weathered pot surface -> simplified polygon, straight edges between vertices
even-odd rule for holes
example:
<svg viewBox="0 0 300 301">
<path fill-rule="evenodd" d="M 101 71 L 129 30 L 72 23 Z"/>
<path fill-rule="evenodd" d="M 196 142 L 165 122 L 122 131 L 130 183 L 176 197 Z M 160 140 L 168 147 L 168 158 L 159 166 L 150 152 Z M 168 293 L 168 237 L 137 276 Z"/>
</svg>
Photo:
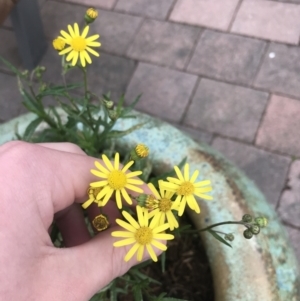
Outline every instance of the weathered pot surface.
<svg viewBox="0 0 300 301">
<path fill-rule="evenodd" d="M 168 124 L 144 114 L 137 113 L 137 118 L 120 120 L 117 124 L 116 129 L 127 129 L 133 125 L 147 121 L 146 125 L 123 138 L 116 140 L 118 149 L 125 151 L 129 150 L 137 143 L 144 143 L 150 147 L 155 174 L 163 173 L 170 170 L 185 157 L 190 164 L 191 173 L 196 169 L 200 170 L 200 179 L 210 179 L 212 183 L 214 200 L 209 202 L 200 200 L 201 214 L 189 213 L 197 228 L 202 228 L 211 224 L 227 220 L 240 220 L 244 213 L 249 213 L 255 216 L 266 216 L 269 221 L 268 227 L 263 229 L 259 235 L 249 240 L 243 238 L 243 227 L 234 225 L 228 225 L 222 229 L 226 232 L 232 232 L 236 234 L 231 248 L 220 243 L 207 233 L 202 234 L 213 273 L 216 301 L 231 301 L 235 300 L 252 301 L 256 300 L 271 301 L 300 301 L 300 274 L 297 261 L 289 242 L 286 233 L 275 212 L 269 205 L 254 183 L 216 151 L 204 144 L 199 144 L 172 126 Z M 17 123 L 19 133 L 23 132 L 29 122 L 34 118 L 34 114 L 27 114 L 0 125 L 0 144 L 13 139 Z"/>
</svg>

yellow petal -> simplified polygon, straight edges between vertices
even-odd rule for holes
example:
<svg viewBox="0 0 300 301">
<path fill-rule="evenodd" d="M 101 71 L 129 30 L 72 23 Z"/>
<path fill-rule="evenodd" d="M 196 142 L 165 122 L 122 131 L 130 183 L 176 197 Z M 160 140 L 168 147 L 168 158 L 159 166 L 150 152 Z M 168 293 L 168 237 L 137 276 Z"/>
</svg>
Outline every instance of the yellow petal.
<svg viewBox="0 0 300 301">
<path fill-rule="evenodd" d="M 103 154 L 102 157 L 102 159 L 104 162 L 109 171 L 113 171 L 113 166 L 112 164 L 105 154 Z"/>
<path fill-rule="evenodd" d="M 85 26 L 85 27 L 81 35 L 81 37 L 85 39 L 89 31 L 89 26 Z"/>
<path fill-rule="evenodd" d="M 126 190 L 123 188 L 122 190 L 121 188 L 121 193 L 124 198 L 129 205 L 132 205 L 132 201 Z"/>
<path fill-rule="evenodd" d="M 71 51 L 66 58 L 66 61 L 70 61 L 73 57 L 75 53 L 74 51 Z"/>
<path fill-rule="evenodd" d="M 72 37 L 66 32 L 62 30 L 60 32 L 63 37 L 69 42 L 71 39 L 72 41 Z"/>
<path fill-rule="evenodd" d="M 80 52 L 80 61 L 83 68 L 84 66 L 85 68 L 86 64 L 85 58 L 83 52 Z"/>
<path fill-rule="evenodd" d="M 116 242 L 112 244 L 114 245 L 112 246 L 118 247 L 125 246 L 131 244 L 135 242 L 135 238 L 131 237 L 131 238 L 124 239 Z"/>
<path fill-rule="evenodd" d="M 108 184 L 108 181 L 106 180 L 102 180 L 104 181 L 99 181 L 90 183 L 90 186 L 94 188 L 97 187 L 102 187 Z"/>
<path fill-rule="evenodd" d="M 133 186 L 135 185 L 127 184 L 126 183 L 125 188 L 126 188 L 133 191 L 140 193 L 143 193 L 143 189 L 139 187 Z"/>
<path fill-rule="evenodd" d="M 74 23 L 74 32 L 76 36 L 80 36 L 79 27 L 77 23 Z"/>
<path fill-rule="evenodd" d="M 156 234 L 152 237 L 155 239 L 164 240 L 170 240 L 174 239 L 174 235 L 170 234 L 161 233 L 160 234 Z"/>
<path fill-rule="evenodd" d="M 184 169 L 184 179 L 185 181 L 189 181 L 189 164 L 185 164 Z"/>
<path fill-rule="evenodd" d="M 158 241 L 154 240 L 152 240 L 151 244 L 155 246 L 157 248 L 164 251 L 167 249 L 167 246 L 164 244 Z"/>
<path fill-rule="evenodd" d="M 119 170 L 119 162 L 120 160 L 119 153 L 117 153 L 115 154 L 114 163 L 114 168 L 117 170 Z"/>
<path fill-rule="evenodd" d="M 191 183 L 194 183 L 197 178 L 199 174 L 199 171 L 198 170 L 194 171 L 194 172 L 190 180 Z"/>
<path fill-rule="evenodd" d="M 108 186 L 106 186 L 97 194 L 96 199 L 98 200 L 102 199 L 108 192 L 109 194 L 109 191 L 114 191 Z"/>
<path fill-rule="evenodd" d="M 101 171 L 106 174 L 110 173 L 109 172 L 109 170 L 108 170 L 101 164 L 97 161 L 95 161 L 95 166 Z"/>
<path fill-rule="evenodd" d="M 71 25 L 68 25 L 68 29 L 71 37 L 74 38 L 75 36 L 74 30 L 73 29 Z"/>
<path fill-rule="evenodd" d="M 111 197 L 113 193 L 113 191 L 111 188 L 106 194 L 102 201 L 102 206 L 105 206 Z"/>
<path fill-rule="evenodd" d="M 142 180 L 136 179 L 127 179 L 127 183 L 137 185 L 142 185 L 144 182 Z"/>
<path fill-rule="evenodd" d="M 136 206 L 137 215 L 139 224 L 140 224 L 140 227 L 144 227 L 146 226 L 145 224 L 145 220 L 142 207 L 138 206 Z"/>
<path fill-rule="evenodd" d="M 148 186 L 151 191 L 156 198 L 157 199 L 161 199 L 161 196 L 156 189 L 152 183 L 149 183 Z"/>
<path fill-rule="evenodd" d="M 116 223 L 125 229 L 133 233 L 137 232 L 136 231 L 136 230 L 133 226 L 126 222 L 120 219 L 116 219 Z"/>
<path fill-rule="evenodd" d="M 100 35 L 98 34 L 91 36 L 85 39 L 86 40 L 86 44 L 87 43 L 94 41 L 100 37 Z"/>
<path fill-rule="evenodd" d="M 127 238 L 131 237 L 134 237 L 134 233 L 125 231 L 115 231 L 110 234 L 114 237 L 129 237 Z"/>
<path fill-rule="evenodd" d="M 197 187 L 195 188 L 195 192 L 200 193 L 204 193 L 212 191 L 212 187 L 210 186 L 206 186 L 208 187 Z"/>
<path fill-rule="evenodd" d="M 179 209 L 178 214 L 179 216 L 183 216 L 182 215 L 185 209 L 186 203 L 186 198 L 182 198 Z"/>
<path fill-rule="evenodd" d="M 94 201 L 94 198 L 92 198 L 84 202 L 81 206 L 85 209 L 89 207 Z"/>
<path fill-rule="evenodd" d="M 72 47 L 68 47 L 63 50 L 59 52 L 59 55 L 63 55 L 71 51 L 72 51 Z"/>
<path fill-rule="evenodd" d="M 134 171 L 136 172 L 131 172 L 126 174 L 127 179 L 138 176 L 142 174 L 142 171 Z M 126 170 L 124 172 L 124 167 L 122 170 L 124 173 Z"/>
<path fill-rule="evenodd" d="M 82 51 L 82 54 L 87 62 L 90 64 L 92 63 L 92 61 L 87 51 L 83 50 L 85 51 Z"/>
<path fill-rule="evenodd" d="M 205 180 L 203 181 L 202 181 L 195 183 L 194 184 L 195 187 L 201 187 L 211 185 L 211 181 L 209 180 Z"/>
<path fill-rule="evenodd" d="M 94 55 L 98 57 L 99 57 L 99 53 L 94 50 L 91 48 L 87 46 L 86 45 L 86 50 L 93 54 Z"/>
<path fill-rule="evenodd" d="M 174 166 L 174 169 L 177 176 L 179 180 L 184 181 L 184 178 L 180 170 L 177 166 Z"/>
<path fill-rule="evenodd" d="M 95 170 L 90 170 L 91 173 L 96 176 L 103 178 L 107 178 L 107 175 L 99 171 Z"/>
<path fill-rule="evenodd" d="M 138 249 L 140 245 L 137 242 L 136 245 L 135 243 L 127 253 L 124 259 L 126 262 L 129 261 L 136 252 Z"/>
<path fill-rule="evenodd" d="M 87 47 L 88 46 L 95 47 L 100 47 L 101 45 L 101 43 L 99 42 L 86 42 Z"/>
<path fill-rule="evenodd" d="M 126 211 L 122 211 L 122 214 L 125 218 L 135 229 L 139 229 L 140 227 L 140 226 L 136 220 L 127 212 Z"/>
<path fill-rule="evenodd" d="M 122 203 L 120 190 L 116 190 L 116 195 L 115 193 L 116 197 L 116 200 L 118 209 L 122 209 Z"/>
<path fill-rule="evenodd" d="M 149 254 L 151 258 L 154 262 L 157 262 L 157 257 L 151 245 L 149 244 L 147 244 L 146 247 Z"/>
<path fill-rule="evenodd" d="M 169 224 L 167 223 L 164 224 L 156 227 L 152 230 L 153 234 L 158 234 L 156 233 L 162 232 L 168 229 L 169 228 Z M 151 223 L 153 221 L 152 219 Z"/>
<path fill-rule="evenodd" d="M 78 60 L 79 54 L 76 50 L 76 53 L 74 50 L 74 54 L 73 59 L 71 64 L 74 66 L 76 65 Z"/>
<path fill-rule="evenodd" d="M 134 163 L 134 161 L 131 161 L 127 163 L 122 169 L 123 172 L 126 172 Z"/>
<path fill-rule="evenodd" d="M 140 245 L 138 249 L 137 256 L 137 261 L 141 261 L 143 257 L 144 249 L 144 245 Z"/>
</svg>

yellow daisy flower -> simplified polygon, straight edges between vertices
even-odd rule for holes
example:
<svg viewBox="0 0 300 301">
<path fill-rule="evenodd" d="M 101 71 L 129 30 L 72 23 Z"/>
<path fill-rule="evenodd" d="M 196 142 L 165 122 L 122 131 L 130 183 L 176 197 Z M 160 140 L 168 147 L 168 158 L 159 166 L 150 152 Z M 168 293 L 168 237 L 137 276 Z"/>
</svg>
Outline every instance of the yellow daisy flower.
<svg viewBox="0 0 300 301">
<path fill-rule="evenodd" d="M 178 210 L 179 208 L 179 199 L 177 202 L 171 201 L 171 199 L 174 194 L 174 192 L 167 191 L 163 189 L 160 186 L 160 193 L 158 192 L 152 183 L 149 183 L 148 186 L 152 192 L 155 198 L 152 198 L 151 202 L 152 203 L 148 206 L 154 209 L 149 213 L 149 218 L 153 217 L 154 216 L 159 216 L 159 224 L 163 224 L 166 220 L 166 218 L 170 226 L 170 231 L 174 230 L 174 228 L 178 228 L 179 226 L 178 222 L 172 211 L 173 210 Z M 146 208 L 148 207 L 146 201 Z M 163 181 L 159 181 L 159 185 L 161 182 Z"/>
<path fill-rule="evenodd" d="M 211 191 L 212 189 L 210 180 L 206 180 L 197 182 L 195 182 L 200 171 L 196 170 L 190 178 L 189 173 L 189 164 L 185 164 L 184 169 L 184 174 L 181 173 L 180 169 L 176 166 L 174 167 L 176 174 L 178 178 L 169 177 L 166 179 L 170 182 L 162 181 L 161 184 L 162 188 L 177 194 L 175 202 L 180 200 L 179 211 L 178 215 L 182 217 L 186 204 L 193 210 L 197 213 L 200 213 L 200 209 L 198 204 L 194 196 L 195 195 L 203 199 L 208 200 L 213 200 L 212 196 L 204 194 Z"/>
<path fill-rule="evenodd" d="M 89 187 L 88 191 L 87 191 L 89 198 L 89 199 L 82 204 L 82 207 L 85 209 L 89 207 L 93 202 L 97 203 L 99 207 L 103 206 L 103 202 L 101 200 L 97 200 L 96 197 L 100 192 L 103 189 L 100 187 L 95 187 L 97 188 Z"/>
<path fill-rule="evenodd" d="M 99 38 L 99 34 L 86 38 L 89 30 L 89 26 L 85 27 L 81 35 L 80 34 L 78 23 L 74 23 L 74 28 L 70 25 L 68 25 L 68 29 L 69 33 L 65 31 L 61 30 L 60 32 L 63 37 L 62 38 L 69 47 L 66 48 L 59 52 L 59 55 L 63 55 L 69 53 L 66 58 L 67 62 L 68 61 L 72 60 L 71 65 L 75 66 L 79 57 L 82 66 L 85 67 L 87 61 L 90 65 L 92 62 L 88 52 L 98 57 L 100 53 L 98 53 L 90 47 L 99 47 L 102 45 L 95 40 Z"/>
<path fill-rule="evenodd" d="M 115 153 L 114 166 L 107 157 L 107 156 L 103 154 L 102 157 L 105 167 L 96 161 L 95 166 L 100 170 L 91 170 L 91 173 L 99 177 L 105 179 L 100 181 L 91 183 L 90 186 L 94 188 L 96 187 L 100 187 L 102 188 L 96 197 L 96 200 L 101 200 L 102 204 L 100 205 L 105 206 L 108 201 L 111 197 L 115 191 L 115 195 L 118 208 L 121 209 L 122 207 L 121 194 L 127 203 L 131 205 L 132 201 L 128 194 L 127 189 L 140 193 L 143 193 L 143 189 L 135 186 L 138 185 L 142 185 L 143 181 L 139 179 L 132 179 L 135 177 L 142 174 L 142 172 L 138 171 L 126 173 L 129 168 L 134 164 L 134 161 L 131 161 L 125 165 L 122 169 L 120 169 L 119 158 L 119 153 Z"/>
<path fill-rule="evenodd" d="M 119 247 L 134 244 L 127 253 L 124 258 L 125 261 L 129 261 L 137 251 L 137 260 L 141 261 L 143 257 L 145 246 L 153 261 L 157 261 L 157 257 L 154 251 L 152 246 L 164 251 L 168 248 L 165 245 L 157 240 L 169 240 L 174 239 L 174 236 L 170 234 L 162 233 L 169 228 L 169 224 L 158 225 L 159 216 L 154 216 L 149 225 L 149 219 L 148 210 L 143 210 L 143 208 L 139 206 L 136 207 L 138 220 L 137 222 L 128 212 L 124 211 L 122 213 L 127 222 L 120 219 L 116 219 L 116 223 L 128 231 L 116 231 L 112 232 L 112 236 L 116 237 L 125 238 L 112 244 L 116 247 Z"/>
</svg>

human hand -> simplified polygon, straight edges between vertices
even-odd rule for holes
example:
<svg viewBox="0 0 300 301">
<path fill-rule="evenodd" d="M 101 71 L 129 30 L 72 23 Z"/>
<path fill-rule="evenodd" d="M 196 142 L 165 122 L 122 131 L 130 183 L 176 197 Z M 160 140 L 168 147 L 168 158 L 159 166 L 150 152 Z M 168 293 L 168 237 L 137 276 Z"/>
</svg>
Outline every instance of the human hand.
<svg viewBox="0 0 300 301">
<path fill-rule="evenodd" d="M 134 259 L 128 262 L 123 261 L 128 248 L 113 248 L 114 239 L 110 233 L 118 228 L 113 222 L 120 215 L 115 205 L 108 203 L 105 213 L 109 215 L 112 226 L 92 239 L 85 225 L 83 214 L 79 204 L 85 201 L 87 197 L 86 192 L 90 182 L 94 181 L 94 177 L 89 171 L 94 165 L 95 159 L 86 155 L 78 146 L 68 143 L 53 143 L 36 145 L 22 142 L 9 142 L 0 147 L 0 299 L 5 301 L 26 300 L 61 301 L 59 300 L 84 301 L 92 297 L 98 290 L 106 285 L 113 279 L 125 273 L 135 263 Z M 65 245 L 69 248 L 58 249 L 54 247 L 49 236 L 48 230 L 52 223 L 54 216 L 57 224 L 63 236 Z M 88 210 L 90 218 L 94 217 L 98 212 L 93 207 Z M 146 193 L 147 189 L 145 184 L 143 188 Z"/>
</svg>

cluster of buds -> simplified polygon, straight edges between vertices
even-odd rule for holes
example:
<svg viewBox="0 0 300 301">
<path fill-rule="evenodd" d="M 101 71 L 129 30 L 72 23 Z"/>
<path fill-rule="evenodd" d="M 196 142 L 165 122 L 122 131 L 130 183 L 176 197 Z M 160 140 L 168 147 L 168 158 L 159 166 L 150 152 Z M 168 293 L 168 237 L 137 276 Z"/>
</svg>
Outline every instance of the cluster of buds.
<svg viewBox="0 0 300 301">
<path fill-rule="evenodd" d="M 242 219 L 242 223 L 248 228 L 243 232 L 243 234 L 246 239 L 250 239 L 254 236 L 252 235 L 256 235 L 260 233 L 260 229 L 266 227 L 268 223 L 268 220 L 264 217 L 260 217 L 254 218 L 249 214 L 245 214 Z"/>
</svg>

